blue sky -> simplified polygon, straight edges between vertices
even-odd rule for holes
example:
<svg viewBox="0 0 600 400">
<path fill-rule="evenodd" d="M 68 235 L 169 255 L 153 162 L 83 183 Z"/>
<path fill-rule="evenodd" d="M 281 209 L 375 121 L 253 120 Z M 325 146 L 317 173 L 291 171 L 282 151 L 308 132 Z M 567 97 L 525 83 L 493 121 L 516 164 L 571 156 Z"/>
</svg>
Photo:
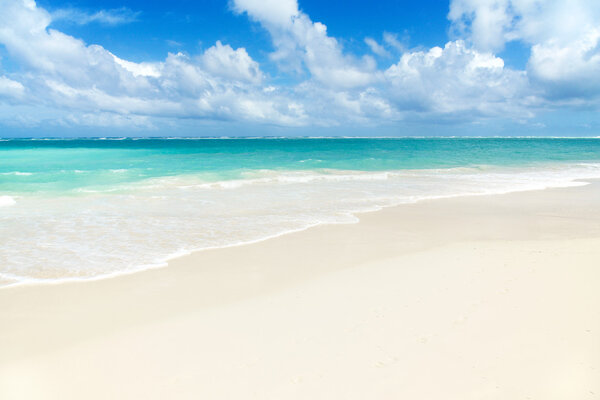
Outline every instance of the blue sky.
<svg viewBox="0 0 600 400">
<path fill-rule="evenodd" d="M 152 136 L 359 135 L 363 136 L 424 135 L 505 135 L 600 136 L 600 2 L 590 0 L 494 0 L 408 1 L 224 0 L 151 2 L 116 0 L 95 1 L 31 0 L 3 0 L 0 4 L 0 136 Z"/>
</svg>

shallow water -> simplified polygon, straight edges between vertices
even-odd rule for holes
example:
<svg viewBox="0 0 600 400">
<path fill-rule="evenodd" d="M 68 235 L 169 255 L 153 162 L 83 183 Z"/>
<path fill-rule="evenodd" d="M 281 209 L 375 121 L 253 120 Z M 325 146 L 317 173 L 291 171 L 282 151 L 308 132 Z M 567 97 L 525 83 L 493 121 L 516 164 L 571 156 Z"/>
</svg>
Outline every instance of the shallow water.
<svg viewBox="0 0 600 400">
<path fill-rule="evenodd" d="M 600 178 L 600 140 L 594 139 L 434 139 L 140 139 L 6 140 L 0 141 L 0 285 L 72 279 L 91 279 L 163 265 L 168 258 L 195 250 L 246 243 L 324 223 L 348 223 L 356 221 L 355 213 L 423 199 L 471 194 L 501 193 L 581 184 L 577 179 Z"/>
</svg>

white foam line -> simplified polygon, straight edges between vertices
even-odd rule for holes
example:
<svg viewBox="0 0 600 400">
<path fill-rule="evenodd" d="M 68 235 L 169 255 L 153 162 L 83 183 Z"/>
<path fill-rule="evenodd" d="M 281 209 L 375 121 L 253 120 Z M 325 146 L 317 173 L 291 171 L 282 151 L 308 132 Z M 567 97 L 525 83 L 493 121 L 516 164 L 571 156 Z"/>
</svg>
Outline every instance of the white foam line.
<svg viewBox="0 0 600 400">
<path fill-rule="evenodd" d="M 11 196 L 2 195 L 4 196 L 0 196 L 0 207 L 7 207 L 12 206 L 16 204 L 16 200 Z"/>
<path fill-rule="evenodd" d="M 6 172 L 0 173 L 0 175 L 6 175 L 23 176 L 29 176 L 34 174 L 30 172 L 12 171 L 10 172 Z"/>
<path fill-rule="evenodd" d="M 319 222 L 302 228 L 287 231 L 257 239 L 229 244 L 221 246 L 215 246 L 200 248 L 189 250 L 181 250 L 166 257 L 162 258 L 159 262 L 151 264 L 147 264 L 129 269 L 98 275 L 91 277 L 75 277 L 44 279 L 19 277 L 11 274 L 0 273 L 0 277 L 4 277 L 9 280 L 17 280 L 19 281 L 4 286 L 0 286 L 0 290 L 11 287 L 29 285 L 49 285 L 78 282 L 88 282 L 114 278 L 121 276 L 129 275 L 148 270 L 162 268 L 167 266 L 169 261 L 198 252 L 203 251 L 221 249 L 242 246 L 257 243 L 292 233 L 303 231 L 310 228 L 327 223 L 323 222 Z"/>
<path fill-rule="evenodd" d="M 199 248 L 188 250 L 180 250 L 159 260 L 155 263 L 138 266 L 127 270 L 117 271 L 92 277 L 75 277 L 48 279 L 26 278 L 13 276 L 8 279 L 18 281 L 4 286 L 0 286 L 0 290 L 13 287 L 33 285 L 49 285 L 80 282 L 88 282 L 114 278 L 153 269 L 167 267 L 169 261 L 203 251 L 229 248 L 253 244 L 290 234 L 304 231 L 322 225 L 352 224 L 360 222 L 358 215 L 382 210 L 387 208 L 416 203 L 423 201 L 475 196 L 501 195 L 505 194 L 532 191 L 538 191 L 555 188 L 562 188 L 586 186 L 591 183 L 580 178 L 572 178 L 565 182 L 547 183 L 540 186 L 509 189 L 491 190 L 483 192 L 469 192 L 446 195 L 424 196 L 415 196 L 411 198 L 385 205 L 374 205 L 365 210 L 355 210 L 340 214 L 348 217 L 352 217 L 352 221 L 327 222 L 321 221 L 308 224 L 304 227 L 285 231 L 275 234 L 256 239 L 224 245 Z M 0 274 L 5 276 L 9 278 L 8 274 Z"/>
</svg>

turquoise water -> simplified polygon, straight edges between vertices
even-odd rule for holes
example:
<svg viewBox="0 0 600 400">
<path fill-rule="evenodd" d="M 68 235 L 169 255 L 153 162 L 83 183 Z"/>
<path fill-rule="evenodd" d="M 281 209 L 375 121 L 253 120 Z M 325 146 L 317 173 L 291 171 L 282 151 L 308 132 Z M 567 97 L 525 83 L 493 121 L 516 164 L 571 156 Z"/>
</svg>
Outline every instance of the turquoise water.
<svg viewBox="0 0 600 400">
<path fill-rule="evenodd" d="M 249 173 L 262 170 L 301 171 L 320 169 L 373 171 L 461 167 L 475 167 L 484 165 L 507 166 L 521 166 L 552 162 L 595 161 L 600 160 L 600 139 L 457 139 L 410 139 L 206 139 L 197 140 L 185 139 L 97 140 L 91 139 L 53 140 L 9 140 L 0 142 L 0 192 L 8 193 L 23 192 L 64 192 L 94 187 L 119 188 L 121 184 L 139 181 L 150 178 L 188 174 L 197 174 L 207 181 L 242 179 Z"/>
<path fill-rule="evenodd" d="M 428 198 L 495 193 L 578 185 L 576 179 L 600 178 L 600 140 L 596 139 L 471 138 L 391 139 L 96 139 L 47 140 L 0 139 L 0 285 L 53 281 L 57 279 L 91 279 L 163 265 L 171 257 L 201 249 L 246 243 L 324 223 L 348 223 L 356 221 L 356 213 Z"/>
</svg>

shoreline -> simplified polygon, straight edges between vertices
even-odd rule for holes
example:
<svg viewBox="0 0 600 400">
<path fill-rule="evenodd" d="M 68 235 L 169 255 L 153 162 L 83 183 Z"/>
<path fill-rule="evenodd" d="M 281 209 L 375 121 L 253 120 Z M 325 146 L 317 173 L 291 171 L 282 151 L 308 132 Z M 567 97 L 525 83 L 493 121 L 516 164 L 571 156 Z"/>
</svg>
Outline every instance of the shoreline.
<svg viewBox="0 0 600 400">
<path fill-rule="evenodd" d="M 0 397 L 13 399 L 140 398 L 356 398 L 503 398 L 595 398 L 600 391 L 600 322 L 596 316 L 600 297 L 598 262 L 600 258 L 600 182 L 581 186 L 485 196 L 472 196 L 424 201 L 361 214 L 359 223 L 324 225 L 248 245 L 202 251 L 172 260 L 168 268 L 159 268 L 108 279 L 52 285 L 20 285 L 0 290 Z"/>
<path fill-rule="evenodd" d="M 548 190 L 565 189 L 586 186 L 600 181 L 600 179 L 577 178 L 554 186 L 546 186 L 542 188 L 520 189 L 488 193 L 475 193 L 443 195 L 420 198 L 410 202 L 404 202 L 387 205 L 374 205 L 372 209 L 361 211 L 348 212 L 347 216 L 356 219 L 351 222 L 320 222 L 301 228 L 286 231 L 265 237 L 244 242 L 212 247 L 200 248 L 176 252 L 161 259 L 152 264 L 142 265 L 129 270 L 118 271 L 91 277 L 73 277 L 44 279 L 32 278 L 5 285 L 0 285 L 0 291 L 17 287 L 26 287 L 44 285 L 55 285 L 92 282 L 118 278 L 157 269 L 168 268 L 170 263 L 178 259 L 192 256 L 201 252 L 232 248 L 251 245 L 288 235 L 306 231 L 321 226 L 350 225 L 359 223 L 362 215 L 379 212 L 388 209 L 425 202 L 459 198 L 466 198 L 484 196 L 498 196 L 531 192 L 542 192 Z"/>
</svg>

